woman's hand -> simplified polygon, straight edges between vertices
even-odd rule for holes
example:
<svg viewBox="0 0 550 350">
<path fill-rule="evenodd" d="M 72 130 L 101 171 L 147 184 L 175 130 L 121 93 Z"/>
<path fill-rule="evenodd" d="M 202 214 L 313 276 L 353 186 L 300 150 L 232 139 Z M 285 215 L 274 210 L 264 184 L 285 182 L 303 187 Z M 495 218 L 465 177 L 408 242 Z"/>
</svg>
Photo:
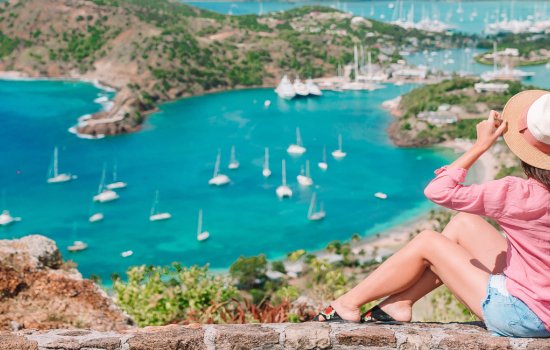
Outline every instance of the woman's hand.
<svg viewBox="0 0 550 350">
<path fill-rule="evenodd" d="M 497 140 L 503 133 L 506 129 L 507 125 L 507 122 L 502 120 L 499 113 L 493 110 L 490 113 L 490 114 L 488 119 L 479 123 L 476 127 L 477 133 L 477 139 L 475 145 L 477 147 L 486 152 Z"/>
</svg>

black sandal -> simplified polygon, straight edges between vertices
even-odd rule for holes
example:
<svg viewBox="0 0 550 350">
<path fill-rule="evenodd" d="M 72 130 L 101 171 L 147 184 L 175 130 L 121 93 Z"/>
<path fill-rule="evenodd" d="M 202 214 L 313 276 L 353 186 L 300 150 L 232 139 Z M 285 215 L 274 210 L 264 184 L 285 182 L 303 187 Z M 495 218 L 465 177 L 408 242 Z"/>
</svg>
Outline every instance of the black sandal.
<svg viewBox="0 0 550 350">
<path fill-rule="evenodd" d="M 378 305 L 376 305 L 361 316 L 361 323 L 375 323 L 398 324 L 402 324 L 397 321 L 392 317 L 381 309 Z"/>
<path fill-rule="evenodd" d="M 359 323 L 361 322 L 344 320 L 336 311 L 332 306 L 329 306 L 326 308 L 318 314 L 313 318 L 313 321 L 322 322 L 320 321 L 329 323 L 333 322 L 350 323 Z M 321 321 L 321 317 L 323 318 Z"/>
</svg>

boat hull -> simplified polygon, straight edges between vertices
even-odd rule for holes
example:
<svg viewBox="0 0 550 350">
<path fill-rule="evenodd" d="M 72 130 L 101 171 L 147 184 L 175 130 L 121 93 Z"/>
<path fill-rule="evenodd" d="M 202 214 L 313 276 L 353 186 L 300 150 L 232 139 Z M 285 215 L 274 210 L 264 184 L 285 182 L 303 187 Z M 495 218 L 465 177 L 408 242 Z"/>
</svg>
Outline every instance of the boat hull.
<svg viewBox="0 0 550 350">
<path fill-rule="evenodd" d="M 56 176 L 48 179 L 47 178 L 47 183 L 51 183 L 51 184 L 68 182 L 73 180 L 77 178 L 76 176 L 69 174 L 60 174 Z"/>
<path fill-rule="evenodd" d="M 159 213 L 150 216 L 149 220 L 153 222 L 155 221 L 159 221 L 171 219 L 171 217 L 172 217 L 170 213 Z"/>
<path fill-rule="evenodd" d="M 230 180 L 228 176 L 220 174 L 210 179 L 208 183 L 209 183 L 209 185 L 217 186 L 221 186 L 229 184 Z"/>
</svg>

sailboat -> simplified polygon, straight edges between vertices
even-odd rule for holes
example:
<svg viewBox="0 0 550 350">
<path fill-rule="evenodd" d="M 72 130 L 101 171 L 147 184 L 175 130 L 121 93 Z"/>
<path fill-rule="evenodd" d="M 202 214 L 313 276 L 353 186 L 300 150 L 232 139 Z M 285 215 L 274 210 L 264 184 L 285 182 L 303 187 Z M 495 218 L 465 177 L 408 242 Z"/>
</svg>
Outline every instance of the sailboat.
<svg viewBox="0 0 550 350">
<path fill-rule="evenodd" d="M 121 257 L 126 258 L 131 256 L 135 253 L 131 250 L 129 250 L 121 252 Z"/>
<path fill-rule="evenodd" d="M 209 181 L 209 185 L 211 185 L 220 186 L 228 184 L 230 182 L 230 178 L 226 175 L 221 174 L 219 173 L 221 158 L 221 150 L 218 150 L 213 176 Z"/>
<path fill-rule="evenodd" d="M 93 201 L 92 202 L 90 209 L 90 213 L 92 213 L 89 217 L 89 219 L 88 219 L 90 223 L 93 223 L 101 221 L 105 218 L 104 217 L 103 213 L 95 211 L 95 205 Z"/>
<path fill-rule="evenodd" d="M 327 157 L 326 150 L 326 146 L 323 146 L 323 157 L 322 161 L 318 163 L 318 166 L 321 170 L 326 171 L 328 168 Z"/>
<path fill-rule="evenodd" d="M 72 245 L 68 246 L 67 250 L 68 249 L 71 252 L 76 252 L 84 250 L 88 248 L 88 245 L 82 241 L 78 240 L 75 240 Z M 76 236 L 77 232 L 77 225 L 75 221 L 73 224 L 72 237 Z"/>
<path fill-rule="evenodd" d="M 203 241 L 209 238 L 209 234 L 210 235 L 208 231 L 202 231 L 202 209 L 199 210 L 198 219 L 197 239 L 199 241 Z"/>
<path fill-rule="evenodd" d="M 282 163 L 282 182 L 281 186 L 277 187 L 276 192 L 276 193 L 279 198 L 291 198 L 293 193 L 289 186 L 287 186 L 286 179 L 286 162 L 283 158 Z"/>
<path fill-rule="evenodd" d="M 305 173 L 303 167 L 301 174 L 297 176 L 297 180 L 300 185 L 303 186 L 309 186 L 313 185 L 313 181 L 310 175 L 310 171 L 309 160 L 306 160 Z"/>
<path fill-rule="evenodd" d="M 385 200 L 386 198 L 387 200 L 388 196 L 386 193 L 380 192 L 376 192 L 374 195 L 376 198 Z"/>
<path fill-rule="evenodd" d="M 159 212 L 158 208 L 159 202 L 159 192 L 160 191 L 156 190 L 155 197 L 151 210 L 149 220 L 152 221 L 157 221 L 166 220 L 171 218 L 171 214 L 167 212 Z"/>
<path fill-rule="evenodd" d="M 269 177 L 271 175 L 271 171 L 269 168 L 269 149 L 267 146 L 265 149 L 264 163 L 263 167 L 262 174 L 265 178 Z"/>
<path fill-rule="evenodd" d="M 305 84 L 308 91 L 308 94 L 314 96 L 322 96 L 322 92 L 317 84 L 311 79 L 307 79 Z"/>
<path fill-rule="evenodd" d="M 228 166 L 229 169 L 231 170 L 235 170 L 239 168 L 240 164 L 237 160 L 236 157 L 235 152 L 235 148 L 233 145 L 231 148 L 230 162 Z"/>
<path fill-rule="evenodd" d="M 327 216 L 323 208 L 323 204 L 321 201 L 320 206 L 320 210 L 316 212 L 316 193 L 314 192 L 311 199 L 310 206 L 308 212 L 308 219 L 312 221 L 318 221 L 323 219 Z"/>
<path fill-rule="evenodd" d="M 84 250 L 88 248 L 88 245 L 82 241 L 76 240 L 78 241 L 74 241 L 72 245 L 68 246 L 67 250 L 68 249 L 71 252 L 76 252 Z"/>
<path fill-rule="evenodd" d="M 337 160 L 342 159 L 345 157 L 346 157 L 347 153 L 342 151 L 342 136 L 340 133 L 338 136 L 338 142 L 339 148 L 336 150 L 332 152 L 332 156 Z"/>
<path fill-rule="evenodd" d="M 293 84 L 294 92 L 295 90 L 296 95 L 303 96 L 308 96 L 309 94 L 309 92 L 307 87 L 300 79 L 297 75 Z"/>
<path fill-rule="evenodd" d="M 113 182 L 107 185 L 107 189 L 112 189 L 110 190 L 126 188 L 127 187 L 127 183 L 120 181 L 118 181 L 117 176 L 117 163 L 115 162 L 113 166 Z"/>
<path fill-rule="evenodd" d="M 295 97 L 296 95 L 293 84 L 290 81 L 286 75 L 284 75 L 279 84 L 275 90 L 275 91 L 278 95 L 280 97 L 284 99 L 291 99 Z"/>
<path fill-rule="evenodd" d="M 114 191 L 107 188 L 106 189 L 105 182 L 105 176 L 106 170 L 105 166 L 103 167 L 102 176 L 98 190 L 98 194 L 93 197 L 93 200 L 97 202 L 101 202 L 101 203 L 113 201 L 119 198 L 118 194 Z"/>
<path fill-rule="evenodd" d="M 54 152 L 52 164 L 50 167 L 48 175 L 47 183 L 60 183 L 67 182 L 73 180 L 77 178 L 78 177 L 69 173 L 59 173 L 58 166 L 58 149 L 57 145 L 54 149 Z"/>
<path fill-rule="evenodd" d="M 300 156 L 307 151 L 305 147 L 303 147 L 299 127 L 297 127 L 296 130 L 296 144 L 292 144 L 287 148 L 287 152 L 291 155 L 298 156 Z"/>
<path fill-rule="evenodd" d="M 104 218 L 104 217 L 103 213 L 98 212 L 93 214 L 89 217 L 89 222 L 92 223 L 98 222 L 103 220 Z"/>
<path fill-rule="evenodd" d="M 21 218 L 17 217 L 12 217 L 9 211 L 4 209 L 0 215 L 0 226 L 6 226 L 11 224 L 15 222 L 21 221 Z"/>
</svg>

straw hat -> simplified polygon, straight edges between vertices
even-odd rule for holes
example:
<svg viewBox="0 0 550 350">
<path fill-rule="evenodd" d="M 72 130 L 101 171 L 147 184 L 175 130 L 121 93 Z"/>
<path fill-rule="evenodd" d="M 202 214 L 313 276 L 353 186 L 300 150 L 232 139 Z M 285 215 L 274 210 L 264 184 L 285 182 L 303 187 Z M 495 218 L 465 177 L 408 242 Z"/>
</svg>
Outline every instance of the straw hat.
<svg viewBox="0 0 550 350">
<path fill-rule="evenodd" d="M 503 136 L 507 144 L 514 154 L 518 156 L 524 162 L 538 168 L 550 170 L 550 92 L 541 90 L 529 90 L 518 93 L 507 102 L 501 117 L 508 122 L 507 130 Z"/>
</svg>

